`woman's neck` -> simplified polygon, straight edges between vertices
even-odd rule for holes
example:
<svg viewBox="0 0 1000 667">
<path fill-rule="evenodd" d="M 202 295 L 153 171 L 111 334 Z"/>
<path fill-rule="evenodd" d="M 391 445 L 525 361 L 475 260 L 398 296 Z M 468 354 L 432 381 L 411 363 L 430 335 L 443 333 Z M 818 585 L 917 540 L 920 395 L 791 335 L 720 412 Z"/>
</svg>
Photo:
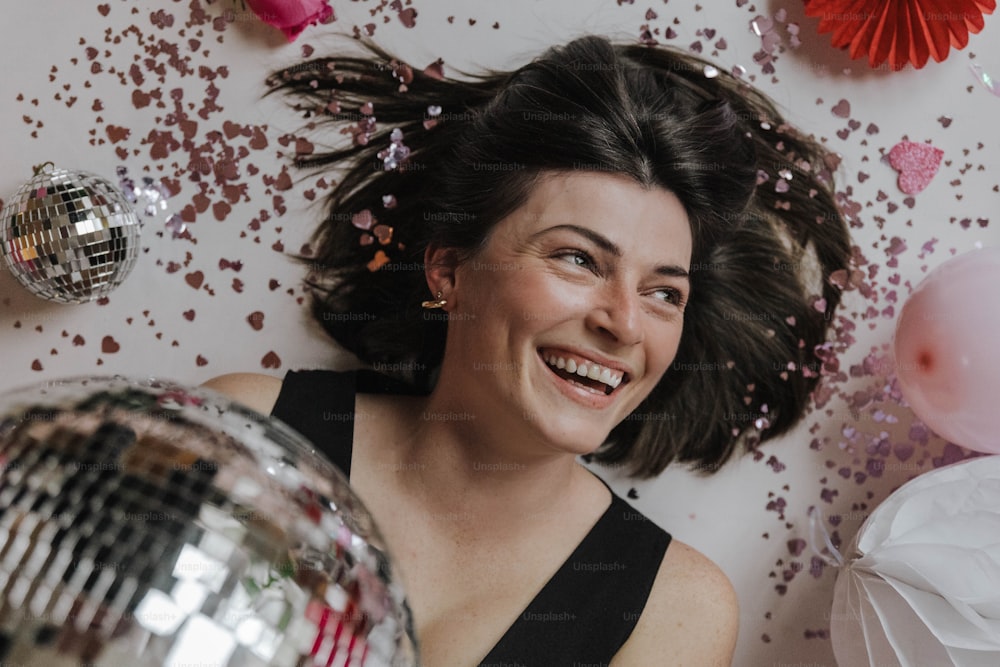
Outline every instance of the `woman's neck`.
<svg viewBox="0 0 1000 667">
<path fill-rule="evenodd" d="M 387 417 L 378 428 L 383 431 L 378 448 L 381 467 L 392 466 L 401 473 L 394 487 L 433 514 L 458 512 L 475 516 L 509 517 L 515 522 L 526 516 L 541 518 L 550 513 L 554 516 L 571 507 L 577 495 L 599 481 L 577 463 L 572 453 L 556 450 L 528 439 L 509 426 L 493 422 L 499 417 L 473 412 L 464 402 L 450 400 L 437 392 L 425 397 L 382 397 L 369 399 L 383 404 L 379 411 Z"/>
</svg>

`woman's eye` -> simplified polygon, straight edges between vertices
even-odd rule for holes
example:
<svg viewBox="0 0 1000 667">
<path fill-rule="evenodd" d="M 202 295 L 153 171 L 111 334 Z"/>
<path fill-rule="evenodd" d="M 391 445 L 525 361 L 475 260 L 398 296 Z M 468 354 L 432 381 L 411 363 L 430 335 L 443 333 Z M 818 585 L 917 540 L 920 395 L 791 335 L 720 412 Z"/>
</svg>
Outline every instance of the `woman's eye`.
<svg viewBox="0 0 1000 667">
<path fill-rule="evenodd" d="M 592 258 L 586 252 L 579 250 L 566 250 L 555 256 L 574 265 L 587 268 L 595 268 L 596 265 Z"/>
<path fill-rule="evenodd" d="M 657 298 L 665 302 L 679 307 L 684 305 L 684 296 L 682 292 L 676 289 L 670 288 L 664 288 L 653 291 L 653 295 Z"/>
</svg>

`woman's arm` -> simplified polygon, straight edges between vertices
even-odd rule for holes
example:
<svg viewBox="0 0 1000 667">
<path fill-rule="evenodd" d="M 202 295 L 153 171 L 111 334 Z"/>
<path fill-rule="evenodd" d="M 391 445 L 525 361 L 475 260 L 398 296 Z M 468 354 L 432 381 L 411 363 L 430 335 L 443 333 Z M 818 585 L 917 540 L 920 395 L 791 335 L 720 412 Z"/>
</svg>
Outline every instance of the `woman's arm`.
<svg viewBox="0 0 1000 667">
<path fill-rule="evenodd" d="M 669 665 L 673 667 L 729 667 L 732 662 L 738 631 L 739 611 L 735 592 L 728 578 L 711 560 L 687 545 L 675 540 L 670 545 L 662 562 L 645 607 L 631 636 L 612 661 L 612 667 L 647 667 L 651 665 Z"/>
<path fill-rule="evenodd" d="M 233 373 L 212 378 L 200 386 L 216 391 L 265 415 L 270 413 L 278 397 L 283 380 L 268 375 L 252 373 Z"/>
</svg>

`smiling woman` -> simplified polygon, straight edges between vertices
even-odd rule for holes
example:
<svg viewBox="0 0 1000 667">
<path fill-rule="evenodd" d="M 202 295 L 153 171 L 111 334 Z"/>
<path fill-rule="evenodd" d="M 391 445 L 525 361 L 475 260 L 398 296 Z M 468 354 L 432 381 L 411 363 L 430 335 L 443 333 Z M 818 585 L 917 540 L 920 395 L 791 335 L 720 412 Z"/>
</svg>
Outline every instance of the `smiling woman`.
<svg viewBox="0 0 1000 667">
<path fill-rule="evenodd" d="M 371 370 L 290 372 L 283 380 L 237 373 L 208 383 L 290 423 L 342 467 L 380 525 L 403 573 L 425 665 L 729 665 L 736 636 L 736 603 L 729 581 L 711 562 L 644 518 L 578 462 L 581 455 L 625 465 L 634 476 L 654 476 L 675 460 L 713 471 L 736 451 L 788 430 L 802 415 L 818 376 L 811 370 L 840 296 L 829 274 L 849 266 L 849 233 L 835 205 L 827 156 L 818 144 L 789 127 L 766 97 L 701 60 L 672 50 L 584 38 L 554 49 L 514 71 L 448 80 L 433 66 L 420 73 L 373 46 L 371 56 L 318 59 L 275 74 L 272 89 L 292 95 L 313 128 L 333 127 L 352 143 L 304 157 L 301 166 L 342 169 L 309 258 L 316 320 Z"/>
</svg>

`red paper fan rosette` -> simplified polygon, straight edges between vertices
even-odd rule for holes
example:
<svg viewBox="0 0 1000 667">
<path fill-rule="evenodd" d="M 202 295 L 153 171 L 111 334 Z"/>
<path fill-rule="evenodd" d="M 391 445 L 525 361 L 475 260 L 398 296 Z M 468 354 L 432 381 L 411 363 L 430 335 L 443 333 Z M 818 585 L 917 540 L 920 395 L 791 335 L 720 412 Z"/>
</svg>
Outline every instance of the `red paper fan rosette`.
<svg viewBox="0 0 1000 667">
<path fill-rule="evenodd" d="M 887 61 L 890 68 L 895 71 L 910 63 L 919 69 L 925 65 L 929 57 L 940 63 L 952 48 L 961 49 L 967 45 L 970 34 L 978 33 L 984 27 L 984 15 L 992 13 L 996 6 L 996 0 L 805 0 L 805 15 L 820 19 L 819 33 L 832 32 L 832 46 L 849 49 L 850 58 L 859 58 L 867 55 L 870 66 L 874 68 Z"/>
</svg>

